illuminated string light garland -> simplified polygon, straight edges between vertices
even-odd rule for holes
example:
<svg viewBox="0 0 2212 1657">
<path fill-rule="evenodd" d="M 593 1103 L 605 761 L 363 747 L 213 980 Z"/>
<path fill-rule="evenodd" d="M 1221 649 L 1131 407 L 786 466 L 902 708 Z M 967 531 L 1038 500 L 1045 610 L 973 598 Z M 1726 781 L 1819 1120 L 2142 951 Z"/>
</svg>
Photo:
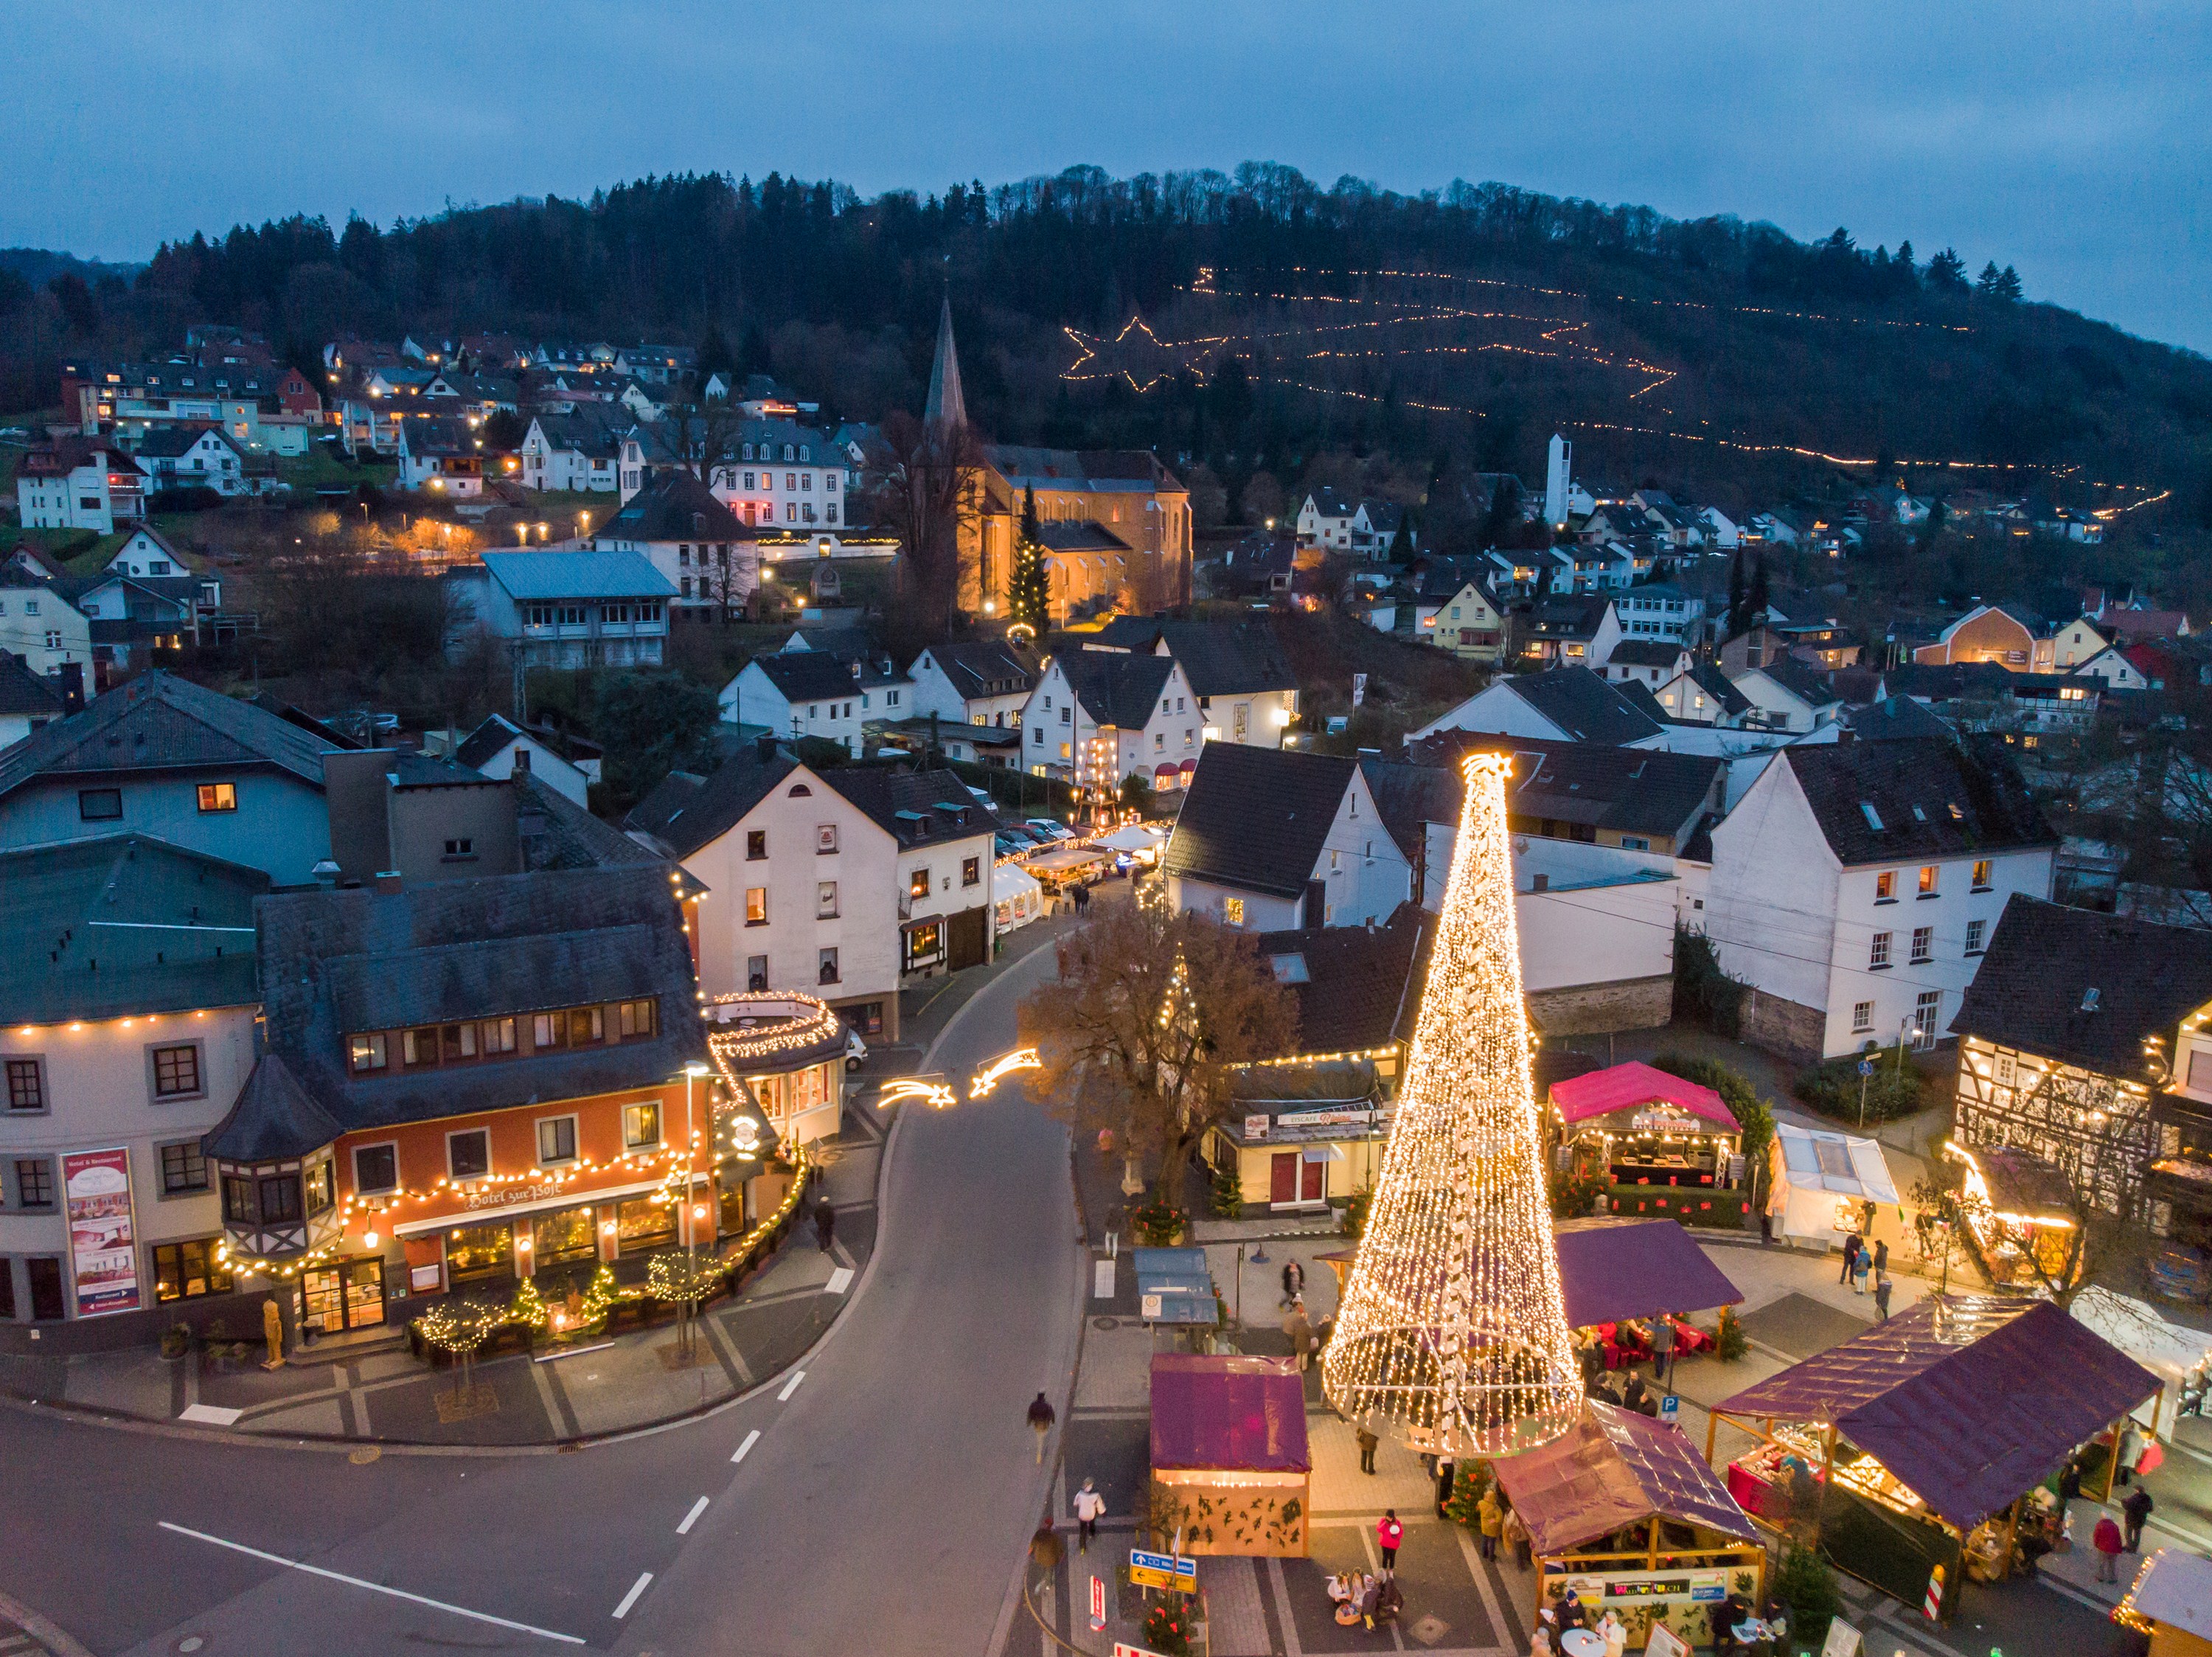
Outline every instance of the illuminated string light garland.
<svg viewBox="0 0 2212 1657">
<path fill-rule="evenodd" d="M 1466 784 L 1462 820 L 1410 1054 L 1366 1228 L 1323 1362 L 1323 1385 L 1332 1404 L 1348 1418 L 1377 1414 L 1398 1423 L 1415 1447 L 1443 1455 L 1505 1453 L 1541 1444 L 1565 1431 L 1582 1413 L 1583 1389 L 1569 1335 L 1543 1174 L 1513 906 L 1504 787 L 1510 760 L 1500 754 L 1472 754 L 1462 763 Z"/>
<path fill-rule="evenodd" d="M 1029 1046 L 1005 1054 L 980 1070 L 971 1081 L 968 1096 L 971 1100 L 987 1097 L 1005 1076 L 1020 1070 L 1041 1068 L 1041 1060 L 1036 1047 Z"/>
</svg>

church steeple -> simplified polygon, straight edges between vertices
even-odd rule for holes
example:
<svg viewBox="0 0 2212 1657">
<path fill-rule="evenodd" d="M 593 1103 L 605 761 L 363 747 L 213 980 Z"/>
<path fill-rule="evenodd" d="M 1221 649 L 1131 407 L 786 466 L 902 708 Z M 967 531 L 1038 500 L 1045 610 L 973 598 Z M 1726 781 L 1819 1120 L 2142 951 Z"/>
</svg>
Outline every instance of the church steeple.
<svg viewBox="0 0 2212 1657">
<path fill-rule="evenodd" d="M 968 423 L 954 340 L 948 293 L 942 305 L 939 338 L 924 413 L 924 425 L 933 432 L 961 430 Z"/>
</svg>

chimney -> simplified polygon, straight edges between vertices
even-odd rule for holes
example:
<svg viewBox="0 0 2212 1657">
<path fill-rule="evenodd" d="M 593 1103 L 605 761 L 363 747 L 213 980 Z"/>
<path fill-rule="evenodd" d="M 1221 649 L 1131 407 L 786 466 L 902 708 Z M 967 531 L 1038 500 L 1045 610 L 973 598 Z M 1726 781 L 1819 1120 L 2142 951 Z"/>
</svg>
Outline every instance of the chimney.
<svg viewBox="0 0 2212 1657">
<path fill-rule="evenodd" d="M 773 763 L 776 756 L 777 743 L 773 734 L 763 734 L 756 739 L 756 758 L 763 765 Z"/>
<path fill-rule="evenodd" d="M 402 874 L 397 870 L 379 871 L 374 877 L 374 890 L 380 894 L 396 894 L 401 892 L 403 886 Z"/>
</svg>

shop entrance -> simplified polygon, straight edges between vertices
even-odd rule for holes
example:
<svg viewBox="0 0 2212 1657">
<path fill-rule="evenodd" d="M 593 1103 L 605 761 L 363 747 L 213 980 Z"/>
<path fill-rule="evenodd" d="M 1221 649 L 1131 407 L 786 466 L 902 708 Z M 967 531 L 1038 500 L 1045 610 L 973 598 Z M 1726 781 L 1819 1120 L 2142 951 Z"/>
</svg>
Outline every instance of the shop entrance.
<svg viewBox="0 0 2212 1657">
<path fill-rule="evenodd" d="M 301 1313 L 303 1325 L 330 1335 L 385 1322 L 384 1262 L 378 1257 L 341 1261 L 334 1265 L 307 1270 L 301 1275 Z"/>
<path fill-rule="evenodd" d="M 1320 1203 L 1322 1199 L 1326 1163 L 1304 1160 L 1299 1151 L 1275 1152 L 1270 1161 L 1270 1203 L 1277 1206 L 1304 1203 Z"/>
</svg>

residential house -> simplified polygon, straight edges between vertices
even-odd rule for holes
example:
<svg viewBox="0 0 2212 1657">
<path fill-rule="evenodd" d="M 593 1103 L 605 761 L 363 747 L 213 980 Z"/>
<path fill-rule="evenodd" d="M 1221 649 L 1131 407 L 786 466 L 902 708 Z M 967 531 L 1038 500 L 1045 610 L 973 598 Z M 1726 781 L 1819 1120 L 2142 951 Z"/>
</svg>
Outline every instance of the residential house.
<svg viewBox="0 0 2212 1657">
<path fill-rule="evenodd" d="M 1705 599 L 1672 582 L 1655 582 L 1633 586 L 1613 600 L 1622 632 L 1627 638 L 1693 645 L 1702 641 L 1705 612 Z"/>
<path fill-rule="evenodd" d="M 1409 557 L 1416 551 L 1418 536 L 1407 520 L 1405 508 L 1372 496 L 1362 500 L 1356 509 L 1352 524 L 1349 554 L 1356 562 L 1379 563 L 1392 557 L 1401 527 L 1404 531 L 1404 553 Z"/>
<path fill-rule="evenodd" d="M 135 460 L 110 441 L 70 435 L 25 451 L 15 471 L 19 521 L 24 528 L 83 529 L 105 536 L 145 515 L 146 476 Z"/>
<path fill-rule="evenodd" d="M 1832 671 L 1857 666 L 1863 654 L 1863 647 L 1834 619 L 1823 622 L 1790 623 L 1774 622 L 1766 631 L 1786 647 L 1790 656 L 1820 668 Z"/>
<path fill-rule="evenodd" d="M 2002 1145 L 2024 1151 L 2060 1169 L 2082 1205 L 2149 1226 L 2160 1234 L 2194 1238 L 2212 1226 L 2212 932 L 2073 908 L 2021 894 L 2006 904 L 1950 1029 L 1959 1036 L 1954 1138 L 1971 1149 Z"/>
<path fill-rule="evenodd" d="M 1364 926 L 1385 920 L 1412 896 L 1411 866 L 1379 813 L 1358 761 L 1349 758 L 1216 743 L 1202 755 L 1162 859 L 1170 904 L 1177 911 L 1205 913 L 1232 927 L 1277 932 L 1327 926 Z"/>
<path fill-rule="evenodd" d="M 759 585 L 760 561 L 756 531 L 742 521 L 692 472 L 679 467 L 659 471 L 585 540 L 586 548 L 640 555 L 675 589 L 671 619 L 689 616 L 699 621 L 731 618 L 750 601 Z"/>
<path fill-rule="evenodd" d="M 1085 649 L 1063 651 L 1048 660 L 1025 705 L 1021 723 L 1027 731 L 1026 766 L 1034 774 L 1059 777 L 1082 788 L 1112 792 L 1131 776 L 1141 777 L 1158 791 L 1188 787 L 1198 764 L 1205 718 L 1182 666 L 1173 656 Z"/>
<path fill-rule="evenodd" d="M 1923 665 L 1948 665 L 1964 662 L 1994 662 L 2019 671 L 2055 672 L 2055 639 L 2039 637 L 2026 622 L 2002 606 L 1978 604 L 1946 626 L 1935 643 L 1915 649 L 1912 661 Z"/>
<path fill-rule="evenodd" d="M 1455 762 L 1469 751 L 1510 752 L 1515 763 L 1508 787 L 1508 825 L 1511 833 L 1672 857 L 1680 856 L 1701 823 L 1721 810 L 1725 765 L 1712 757 L 1522 738 L 1504 743 L 1495 738 L 1456 736 L 1442 740 L 1428 752 Z"/>
<path fill-rule="evenodd" d="M 2097 679 L 2112 690 L 2146 691 L 2151 688 L 2151 679 L 2131 657 L 2129 652 L 2110 646 L 2093 655 L 2073 670 L 2073 676 L 2083 679 Z"/>
<path fill-rule="evenodd" d="M 1753 705 L 1743 723 L 1767 729 L 1807 734 L 1831 722 L 1839 715 L 1843 702 L 1822 674 L 1798 661 L 1784 658 L 1728 675 L 1732 685 Z"/>
<path fill-rule="evenodd" d="M 227 498 L 264 492 L 256 487 L 258 477 L 249 474 L 246 455 L 220 426 L 173 425 L 149 429 L 139 440 L 132 455 L 145 477 L 148 493 L 189 488 L 208 489 Z"/>
<path fill-rule="evenodd" d="M 1224 740 L 1277 747 L 1298 712 L 1298 683 L 1270 624 L 1264 622 L 1224 623 L 1164 620 L 1118 616 L 1085 641 L 1085 649 L 1111 648 L 1172 657 L 1180 665 L 1201 714 L 1200 742 Z"/>
<path fill-rule="evenodd" d="M 76 604 L 85 618 L 91 659 L 101 667 L 124 669 L 143 665 L 158 652 L 176 653 L 204 639 L 198 580 L 191 576 L 135 578 L 109 574 L 98 578 L 77 592 Z"/>
<path fill-rule="evenodd" d="M 861 707 L 861 685 L 855 667 L 823 650 L 787 648 L 781 652 L 754 656 L 721 690 L 718 700 L 723 722 L 763 726 L 783 741 L 811 738 L 838 743 L 855 759 L 864 752 L 863 726 L 868 711 Z"/>
<path fill-rule="evenodd" d="M 1212 566 L 1212 597 L 1280 600 L 1291 594 L 1298 570 L 1299 548 L 1294 540 L 1266 531 L 1244 537 L 1222 551 L 1218 566 Z"/>
<path fill-rule="evenodd" d="M 1863 705 L 1844 707 L 1838 721 L 1855 741 L 1883 741 L 1929 738 L 1949 740 L 1954 736 L 1950 728 L 1923 703 L 1905 696 L 1886 696 Z"/>
<path fill-rule="evenodd" d="M 454 764 L 495 780 L 526 775 L 581 807 L 589 808 L 589 786 L 601 779 L 602 753 L 599 745 L 539 726 L 524 728 L 495 713 L 453 746 L 450 757 L 441 752 L 445 745 L 426 738 L 423 752 L 428 758 L 451 758 Z"/>
<path fill-rule="evenodd" d="M 1547 590 L 1547 572 L 1554 563 L 1553 548 L 1540 551 L 1491 549 L 1481 554 L 1477 578 L 1499 600 L 1532 597 L 1540 590 Z M 1570 558 L 1565 564 L 1571 580 L 1572 565 Z"/>
<path fill-rule="evenodd" d="M 1590 668 L 1571 667 L 1503 678 L 1408 735 L 1409 743 L 1450 730 L 1626 746 L 1656 746 L 1662 734 L 1665 715 L 1648 691 L 1634 679 L 1613 685 Z"/>
<path fill-rule="evenodd" d="M 849 496 L 857 477 L 849 453 L 826 434 L 782 417 L 740 420 L 728 433 L 717 429 L 713 435 L 721 451 L 720 460 L 709 468 L 712 490 L 743 522 L 765 531 L 773 527 L 802 536 L 818 527 L 845 528 L 856 523 Z"/>
<path fill-rule="evenodd" d="M 74 673 L 79 690 L 89 689 L 94 660 L 89 618 L 52 585 L 20 583 L 18 580 L 0 573 L 0 653 L 19 659 L 40 679 L 56 679 Z"/>
<path fill-rule="evenodd" d="M 945 723 L 1018 730 L 1024 709 L 1036 686 L 1037 670 L 1033 658 L 1005 640 L 981 640 L 929 646 L 918 655 L 910 667 L 912 717 L 934 717 Z"/>
<path fill-rule="evenodd" d="M 2094 660 L 2117 641 L 2117 629 L 2102 628 L 2087 615 L 2076 618 L 2058 628 L 2051 640 L 2053 648 L 2051 666 L 2059 672 L 2072 671 Z"/>
<path fill-rule="evenodd" d="M 1480 578 L 1464 560 L 1435 560 L 1423 571 L 1415 597 L 1416 637 L 1464 660 L 1495 667 L 1506 659 L 1508 629 L 1504 612 Z"/>
<path fill-rule="evenodd" d="M 715 894 L 697 921 L 701 983 L 706 993 L 805 991 L 822 997 L 866 1038 L 900 1039 L 899 988 L 912 979 L 988 960 L 994 934 L 990 886 L 996 819 L 948 771 L 851 767 L 814 771 L 766 738 L 706 776 L 673 773 L 624 819 L 633 837 L 666 852 Z"/>
<path fill-rule="evenodd" d="M 150 1341 L 185 1312 L 224 1308 L 237 1285 L 217 1250 L 222 1231 L 216 1181 L 199 1141 L 228 1108 L 253 1065 L 260 998 L 254 967 L 255 901 L 270 888 L 268 874 L 128 832 L 0 854 L 0 1041 L 6 1108 L 0 1112 L 0 1321 L 59 1325 L 100 1319 L 102 1341 Z M 62 1328 L 41 1342 L 58 1356 L 76 1344 Z M 82 1241 L 94 1215 L 100 1249 Z"/>
<path fill-rule="evenodd" d="M 1710 661 L 1699 661 L 1683 667 L 1655 689 L 1654 696 L 1669 722 L 1741 729 L 1754 710 L 1751 698 L 1737 687 L 1720 667 Z"/>
<path fill-rule="evenodd" d="M 1680 644 L 1656 639 L 1625 639 L 1613 648 L 1601 675 L 1612 681 L 1637 681 L 1654 691 L 1690 670 L 1693 661 L 1689 649 Z"/>
<path fill-rule="evenodd" d="M 403 490 L 430 492 L 457 499 L 475 499 L 484 491 L 483 447 L 478 425 L 459 415 L 440 415 L 402 420 L 394 448 L 399 466 L 395 485 Z"/>
<path fill-rule="evenodd" d="M 1586 596 L 1539 599 L 1517 621 L 1516 628 L 1517 653 L 1547 667 L 1581 667 L 1601 670 L 1624 635 L 1613 599 L 1593 594 Z"/>
<path fill-rule="evenodd" d="M 61 718 L 69 711 L 65 691 L 56 683 L 28 667 L 21 656 L 0 648 L 0 750 L 5 750 L 38 729 Z"/>
<path fill-rule="evenodd" d="M 202 1146 L 222 1193 L 223 1234 L 239 1272 L 280 1288 L 292 1316 L 326 1334 L 404 1321 L 447 1291 L 510 1295 L 518 1279 L 534 1279 L 547 1301 L 583 1288 L 602 1263 L 671 1246 L 713 1246 L 752 1219 L 742 1142 L 761 1128 L 751 1081 L 735 1098 L 685 1073 L 709 1057 L 685 928 L 691 892 L 656 867 L 534 872 L 467 882 L 273 894 L 257 906 L 258 976 L 265 994 L 264 1046 L 251 1075 Z M 692 1159 L 694 1137 L 714 1149 L 684 1202 L 666 1201 L 667 1175 Z M 808 1046 L 793 1057 L 826 1065 L 827 1056 Z"/>
<path fill-rule="evenodd" d="M 1790 510 L 1778 509 L 1753 515 L 1746 526 L 1745 539 L 1752 543 L 1793 546 L 1804 544 L 1809 535 L 1809 527 L 1799 514 Z"/>
<path fill-rule="evenodd" d="M 2014 893 L 2049 897 L 2058 842 L 2000 743 L 1908 740 L 1788 746 L 1777 753 L 1725 819 L 1714 827 L 1706 928 L 1723 971 L 1748 986 L 1741 1016 L 1747 1039 L 1803 1062 L 1904 1038 L 1932 1047 L 1957 1011 L 2004 905 Z"/>
<path fill-rule="evenodd" d="M 1299 545 L 1347 553 L 1351 551 L 1355 520 L 1359 515 L 1360 503 L 1345 499 L 1332 489 L 1325 487 L 1308 494 L 1299 508 L 1294 524 L 1295 538 Z"/>
<path fill-rule="evenodd" d="M 2097 607 L 2089 612 L 2090 617 L 2124 645 L 2147 640 L 2184 638 L 2192 637 L 2191 623 L 2184 611 L 2148 609 L 2138 605 L 2119 606 L 2108 603 L 2100 594 Z"/>
<path fill-rule="evenodd" d="M 476 636 L 496 640 L 524 665 L 565 667 L 659 666 L 664 661 L 670 604 L 677 589 L 644 556 L 632 551 L 538 551 L 484 553 L 479 564 L 448 570 L 446 578 L 454 588 L 459 626 L 452 643 L 458 648 Z"/>
<path fill-rule="evenodd" d="M 1697 509 L 1695 516 L 1706 545 L 1719 551 L 1733 551 L 1744 543 L 1745 531 L 1734 519 L 1717 507 L 1708 505 Z"/>
<path fill-rule="evenodd" d="M 623 440 L 629 423 L 616 414 L 593 408 L 567 415 L 541 413 L 533 417 L 520 450 L 520 482 L 527 488 L 546 491 L 613 493 L 617 490 Z"/>
</svg>

